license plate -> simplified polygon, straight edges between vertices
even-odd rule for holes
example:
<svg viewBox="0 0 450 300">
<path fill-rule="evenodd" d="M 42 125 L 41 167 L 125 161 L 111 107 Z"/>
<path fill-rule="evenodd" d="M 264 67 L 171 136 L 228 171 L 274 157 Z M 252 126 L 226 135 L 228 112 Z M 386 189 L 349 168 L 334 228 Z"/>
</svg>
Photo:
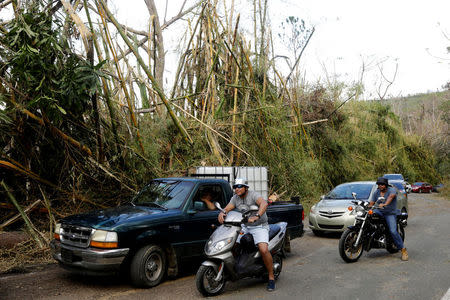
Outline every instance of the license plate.
<svg viewBox="0 0 450 300">
<path fill-rule="evenodd" d="M 73 254 L 71 250 L 69 250 L 62 248 L 61 251 L 61 257 L 64 262 L 68 262 L 69 263 L 73 262 Z"/>
</svg>

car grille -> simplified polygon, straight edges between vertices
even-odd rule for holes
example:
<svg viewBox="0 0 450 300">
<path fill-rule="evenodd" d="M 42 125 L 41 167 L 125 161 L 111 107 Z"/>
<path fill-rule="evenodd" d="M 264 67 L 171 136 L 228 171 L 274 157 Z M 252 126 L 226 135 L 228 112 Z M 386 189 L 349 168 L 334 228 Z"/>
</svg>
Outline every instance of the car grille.
<svg viewBox="0 0 450 300">
<path fill-rule="evenodd" d="M 329 210 L 331 211 L 319 211 L 319 215 L 323 217 L 329 218 L 333 218 L 340 217 L 344 215 L 344 212 L 340 211 L 333 211 Z"/>
<path fill-rule="evenodd" d="M 343 225 L 330 225 L 322 224 L 318 224 L 320 228 L 327 229 L 342 229 L 343 227 Z"/>
<path fill-rule="evenodd" d="M 79 226 L 63 224 L 61 226 L 61 233 L 60 237 L 63 244 L 66 244 L 79 247 L 88 247 L 89 243 L 90 235 L 91 237 L 92 228 L 83 227 Z"/>
</svg>

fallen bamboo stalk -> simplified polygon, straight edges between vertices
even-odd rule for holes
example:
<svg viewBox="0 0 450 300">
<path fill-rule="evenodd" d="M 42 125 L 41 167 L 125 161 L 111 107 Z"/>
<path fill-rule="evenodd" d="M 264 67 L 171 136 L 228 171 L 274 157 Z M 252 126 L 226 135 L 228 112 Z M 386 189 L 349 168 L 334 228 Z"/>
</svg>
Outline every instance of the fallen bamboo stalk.
<svg viewBox="0 0 450 300">
<path fill-rule="evenodd" d="M 24 221 L 30 233 L 41 249 L 44 248 L 44 245 L 37 234 L 37 231 L 31 221 L 21 207 L 17 202 L 13 195 L 10 192 L 7 186 L 3 180 L 1 184 L 6 191 L 11 201 L 16 207 Z"/>
<path fill-rule="evenodd" d="M 171 107 L 169 102 L 145 63 L 134 45 L 130 41 L 115 18 L 109 10 L 104 0 L 98 0 L 107 16 L 112 22 L 115 26 L 124 41 L 132 51 L 135 56 L 137 61 L 141 66 L 152 83 L 153 87 L 153 90 L 155 90 L 160 98 L 164 103 L 173 121 L 180 132 L 187 142 L 191 143 L 192 145 L 193 141 L 181 122 L 175 114 Z"/>
<path fill-rule="evenodd" d="M 124 78 L 122 76 L 122 71 L 120 68 L 119 60 L 117 58 L 117 54 L 113 46 L 110 33 L 103 13 L 99 10 L 101 12 L 100 15 L 103 23 L 106 39 L 114 59 L 117 73 L 117 75 L 119 78 L 119 82 L 124 93 L 126 99 L 130 114 L 133 125 L 136 129 L 137 139 L 142 152 L 144 155 L 145 150 L 143 145 L 138 126 L 133 107 L 129 92 L 126 86 Z M 127 46 L 135 48 L 129 45 Z"/>
<path fill-rule="evenodd" d="M 2 231 L 4 227 L 5 227 L 14 223 L 21 217 L 21 216 L 20 212 L 13 217 L 6 221 L 0 225 L 0 231 Z M 27 213 L 39 204 L 41 201 L 42 200 L 38 199 L 30 205 L 26 207 L 23 211 L 25 213 Z"/>
<path fill-rule="evenodd" d="M 23 166 L 16 162 L 14 164 L 10 162 L 2 160 L 0 160 L 0 167 L 2 167 L 7 168 L 27 176 L 31 178 L 47 185 L 65 194 L 69 195 L 73 195 L 73 197 L 81 201 L 89 203 L 102 208 L 106 208 L 106 206 L 94 202 L 80 195 L 67 191 L 48 181 L 38 176 L 38 175 L 27 169 Z"/>
<path fill-rule="evenodd" d="M 217 131 L 210 126 L 194 116 L 179 106 L 175 104 L 172 104 L 176 107 L 201 124 L 212 131 L 225 140 L 236 147 L 236 148 L 250 157 L 254 157 L 252 155 L 248 153 L 240 147 L 235 143 Z"/>
</svg>

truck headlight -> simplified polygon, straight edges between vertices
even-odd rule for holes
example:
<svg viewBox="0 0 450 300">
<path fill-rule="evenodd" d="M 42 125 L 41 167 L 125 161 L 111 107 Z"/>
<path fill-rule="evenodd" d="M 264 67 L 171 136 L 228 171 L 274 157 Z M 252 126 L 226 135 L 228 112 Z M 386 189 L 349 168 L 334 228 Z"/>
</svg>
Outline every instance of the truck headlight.
<svg viewBox="0 0 450 300">
<path fill-rule="evenodd" d="M 57 223 L 55 226 L 54 233 L 53 235 L 56 240 L 60 240 L 60 239 L 61 223 Z"/>
<path fill-rule="evenodd" d="M 93 231 L 91 239 L 90 246 L 100 248 L 118 248 L 118 236 L 116 232 L 111 231 L 99 230 L 97 229 Z"/>
</svg>

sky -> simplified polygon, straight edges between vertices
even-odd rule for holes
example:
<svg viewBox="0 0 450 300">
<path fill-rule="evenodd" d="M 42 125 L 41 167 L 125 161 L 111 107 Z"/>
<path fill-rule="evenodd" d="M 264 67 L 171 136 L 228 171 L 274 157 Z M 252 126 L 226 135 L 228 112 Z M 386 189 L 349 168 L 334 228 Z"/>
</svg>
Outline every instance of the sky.
<svg viewBox="0 0 450 300">
<path fill-rule="evenodd" d="M 351 0 L 270 0 L 268 13 L 274 38 L 281 32 L 281 22 L 291 15 L 304 20 L 307 26 L 315 28 L 315 32 L 304 52 L 300 61 L 300 71 L 305 81 L 312 84 L 318 81 L 324 83 L 336 80 L 342 81 L 350 85 L 359 81 L 362 75 L 365 92 L 364 97 L 372 99 L 386 92 L 386 96 L 404 96 L 441 90 L 446 83 L 450 81 L 450 0 L 408 0 L 379 0 L 375 1 Z M 149 15 L 144 0 L 125 1 L 121 0 L 109 0 L 109 5 L 117 16 L 120 22 L 139 30 L 148 30 Z M 177 22 L 163 32 L 166 52 L 166 74 L 168 83 L 174 76 L 178 53 L 179 40 L 186 27 L 186 22 Z M 252 36 L 252 0 L 234 0 L 237 10 L 241 15 L 240 28 Z M 177 14 L 184 0 L 155 0 L 162 24 L 166 10 L 166 21 Z M 281 41 L 275 41 L 276 55 L 288 55 L 289 51 Z M 386 91 L 387 81 L 380 75 L 393 82 Z M 197 0 L 188 0 L 185 8 L 191 5 Z M 225 0 L 229 7 L 231 0 Z M 363 64 L 365 72 L 361 72 Z"/>
<path fill-rule="evenodd" d="M 335 79 L 351 84 L 359 81 L 362 75 L 366 98 L 374 98 L 386 92 L 386 96 L 397 96 L 431 92 L 442 90 L 442 86 L 450 81 L 450 54 L 447 49 L 450 45 L 450 0 L 432 0 L 424 1 L 382 0 L 372 1 L 350 0 L 273 0 L 269 2 L 269 14 L 272 30 L 276 32 L 281 30 L 281 22 L 287 17 L 292 15 L 304 20 L 307 26 L 315 26 L 315 32 L 304 52 L 300 62 L 300 69 L 305 80 L 310 83 L 331 81 Z M 134 0 L 132 6 L 128 1 L 126 9 L 117 9 L 119 19 L 128 25 L 145 29 L 148 13 L 143 0 Z M 175 44 L 181 30 L 173 25 L 164 35 L 169 58 L 174 49 L 170 44 Z M 252 11 L 245 8 L 252 2 L 248 0 L 235 1 L 237 9 L 241 11 L 241 18 L 251 24 Z M 183 0 L 171 0 L 167 12 L 167 20 L 177 13 Z M 156 0 L 160 19 L 163 19 L 166 1 Z M 287 54 L 288 50 L 278 43 L 277 54 Z M 393 82 L 386 91 L 387 81 L 383 79 L 382 74 L 388 80 Z M 168 75 L 172 73 L 170 61 L 167 65 Z M 363 63 L 365 71 L 361 74 Z"/>
</svg>

